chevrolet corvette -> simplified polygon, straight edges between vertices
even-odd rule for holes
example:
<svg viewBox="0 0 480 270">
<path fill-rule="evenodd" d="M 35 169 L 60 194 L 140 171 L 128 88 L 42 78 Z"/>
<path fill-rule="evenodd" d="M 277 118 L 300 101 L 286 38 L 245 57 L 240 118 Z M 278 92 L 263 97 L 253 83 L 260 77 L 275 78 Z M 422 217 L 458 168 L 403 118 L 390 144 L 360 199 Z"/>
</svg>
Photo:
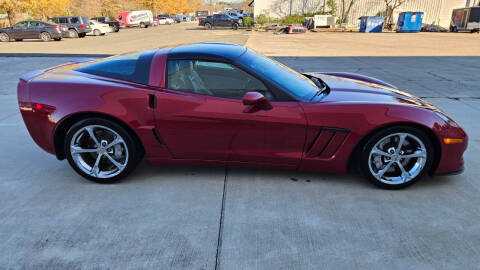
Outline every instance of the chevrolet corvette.
<svg viewBox="0 0 480 270">
<path fill-rule="evenodd" d="M 128 175 L 144 157 L 150 164 L 173 165 L 241 166 L 276 168 L 334 173 L 346 173 L 356 168 L 368 179 L 380 187 L 391 189 L 403 188 L 414 183 L 426 175 L 460 173 L 464 168 L 463 154 L 467 146 L 468 136 L 455 120 L 431 104 L 378 79 L 356 74 L 336 72 L 321 72 L 299 73 L 278 62 L 240 45 L 217 43 L 199 43 L 119 55 L 103 59 L 80 59 L 58 66 L 25 74 L 18 81 L 18 102 L 23 119 L 32 138 L 42 149 L 56 156 L 60 160 L 67 159 L 72 168 L 83 177 L 99 183 L 113 183 Z"/>
</svg>

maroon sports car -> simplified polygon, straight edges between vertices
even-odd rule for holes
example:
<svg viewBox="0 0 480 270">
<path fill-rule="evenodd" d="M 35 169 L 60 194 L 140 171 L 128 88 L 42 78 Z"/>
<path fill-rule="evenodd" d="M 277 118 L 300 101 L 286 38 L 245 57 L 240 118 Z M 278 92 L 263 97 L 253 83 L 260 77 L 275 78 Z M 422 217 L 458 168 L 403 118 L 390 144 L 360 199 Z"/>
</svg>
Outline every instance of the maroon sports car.
<svg viewBox="0 0 480 270">
<path fill-rule="evenodd" d="M 229 44 L 201 43 L 121 55 L 99 60 L 86 59 L 22 75 L 18 85 L 18 97 L 21 114 L 32 137 L 39 146 L 61 160 L 67 158 L 71 166 L 83 177 L 102 183 L 112 183 L 129 174 L 145 155 L 148 163 L 174 165 L 253 166 L 344 173 L 351 168 L 357 168 L 374 183 L 385 188 L 400 188 L 411 184 L 428 174 L 444 174 L 462 172 L 464 163 L 462 157 L 467 145 L 467 134 L 453 119 L 426 101 L 401 91 L 389 84 L 373 78 L 349 73 L 300 73 L 242 46 Z"/>
</svg>

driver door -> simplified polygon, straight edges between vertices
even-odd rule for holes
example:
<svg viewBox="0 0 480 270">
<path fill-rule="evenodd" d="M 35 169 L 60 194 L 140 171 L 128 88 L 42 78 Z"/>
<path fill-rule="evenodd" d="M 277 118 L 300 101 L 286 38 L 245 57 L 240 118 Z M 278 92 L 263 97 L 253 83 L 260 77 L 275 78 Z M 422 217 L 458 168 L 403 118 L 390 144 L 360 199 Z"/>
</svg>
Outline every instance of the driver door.
<svg viewBox="0 0 480 270">
<path fill-rule="evenodd" d="M 298 166 L 301 158 L 305 138 L 306 122 L 303 111 L 297 102 L 275 102 L 275 96 L 269 90 L 262 81 L 239 68 L 228 63 L 196 60 L 168 60 L 167 89 L 158 92 L 157 96 L 156 119 L 156 128 L 162 140 L 176 159 L 225 161 L 230 163 L 265 164 L 279 165 L 294 168 Z M 270 110 L 248 111 L 242 101 L 243 94 L 257 90 L 271 101 L 272 106 Z"/>
<path fill-rule="evenodd" d="M 27 38 L 27 30 L 28 22 L 19 22 L 13 26 L 12 38 L 15 39 L 23 39 Z"/>
</svg>

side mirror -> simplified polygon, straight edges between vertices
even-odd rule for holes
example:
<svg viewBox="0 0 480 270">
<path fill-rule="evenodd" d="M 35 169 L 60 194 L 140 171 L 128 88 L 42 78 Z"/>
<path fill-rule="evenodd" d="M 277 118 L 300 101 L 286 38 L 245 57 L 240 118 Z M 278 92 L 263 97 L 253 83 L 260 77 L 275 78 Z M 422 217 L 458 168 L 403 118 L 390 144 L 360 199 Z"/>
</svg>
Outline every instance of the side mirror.
<svg viewBox="0 0 480 270">
<path fill-rule="evenodd" d="M 244 105 L 247 106 L 244 111 L 246 113 L 251 113 L 256 112 L 260 110 L 269 110 L 273 108 L 269 101 L 265 96 L 258 92 L 248 92 L 243 96 L 242 100 Z"/>
</svg>

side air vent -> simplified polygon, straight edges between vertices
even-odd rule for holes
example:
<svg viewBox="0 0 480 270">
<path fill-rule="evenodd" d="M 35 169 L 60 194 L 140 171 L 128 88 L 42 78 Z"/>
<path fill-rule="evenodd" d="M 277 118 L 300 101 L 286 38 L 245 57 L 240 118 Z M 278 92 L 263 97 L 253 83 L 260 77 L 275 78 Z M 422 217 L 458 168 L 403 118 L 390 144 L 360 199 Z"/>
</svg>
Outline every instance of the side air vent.
<svg viewBox="0 0 480 270">
<path fill-rule="evenodd" d="M 319 132 L 317 136 L 311 145 L 307 150 L 306 155 L 307 158 L 316 158 L 314 157 L 323 158 L 331 158 L 337 151 L 345 139 L 348 134 L 349 130 L 330 128 L 322 128 Z"/>
<path fill-rule="evenodd" d="M 159 135 L 157 133 L 155 128 L 153 128 L 152 131 L 154 136 L 159 143 L 160 145 L 164 145 L 163 141 Z"/>
</svg>

